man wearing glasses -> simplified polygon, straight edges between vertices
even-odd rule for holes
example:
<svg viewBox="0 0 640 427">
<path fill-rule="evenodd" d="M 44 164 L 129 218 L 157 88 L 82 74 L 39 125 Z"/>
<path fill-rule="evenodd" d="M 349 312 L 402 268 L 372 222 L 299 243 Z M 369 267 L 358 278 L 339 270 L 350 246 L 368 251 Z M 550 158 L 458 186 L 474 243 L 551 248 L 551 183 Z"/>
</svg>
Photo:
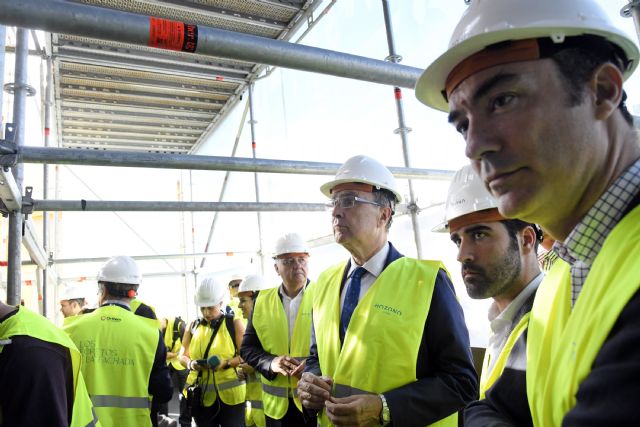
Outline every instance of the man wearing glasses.
<svg viewBox="0 0 640 427">
<path fill-rule="evenodd" d="M 311 350 L 304 373 L 298 385 L 298 393 L 305 408 L 317 412 L 320 426 L 368 426 L 372 425 L 425 426 L 440 421 L 439 426 L 457 426 L 457 412 L 476 397 L 478 384 L 470 353 L 468 333 L 462 311 L 447 273 L 440 262 L 415 260 L 401 255 L 387 239 L 396 203 L 402 200 L 391 171 L 375 160 L 366 156 L 356 156 L 346 161 L 339 170 L 334 180 L 323 185 L 320 190 L 331 199 L 334 239 L 352 254 L 350 259 L 324 271 L 314 286 Z"/>
<path fill-rule="evenodd" d="M 241 348 L 241 355 L 244 360 L 261 374 L 263 386 L 262 401 L 267 427 L 281 427 L 316 426 L 315 420 L 303 418 L 301 403 L 295 393 L 297 382 L 305 365 L 305 360 L 309 353 L 311 322 L 311 299 L 308 275 L 308 263 L 309 253 L 306 243 L 299 234 L 290 233 L 278 238 L 274 255 L 274 268 L 283 281 L 279 287 L 260 291 L 246 329 Z"/>
</svg>

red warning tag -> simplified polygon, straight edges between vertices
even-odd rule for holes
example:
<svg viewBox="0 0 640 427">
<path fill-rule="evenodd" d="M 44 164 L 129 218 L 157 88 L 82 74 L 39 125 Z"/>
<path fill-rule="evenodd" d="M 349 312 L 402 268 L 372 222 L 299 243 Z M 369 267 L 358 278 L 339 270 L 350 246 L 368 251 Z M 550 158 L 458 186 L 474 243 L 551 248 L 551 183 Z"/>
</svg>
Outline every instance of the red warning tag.
<svg viewBox="0 0 640 427">
<path fill-rule="evenodd" d="M 197 47 L 198 29 L 197 25 L 189 25 L 181 22 L 164 19 L 162 18 L 150 17 L 150 26 L 148 46 L 151 47 L 177 51 L 195 52 Z"/>
</svg>

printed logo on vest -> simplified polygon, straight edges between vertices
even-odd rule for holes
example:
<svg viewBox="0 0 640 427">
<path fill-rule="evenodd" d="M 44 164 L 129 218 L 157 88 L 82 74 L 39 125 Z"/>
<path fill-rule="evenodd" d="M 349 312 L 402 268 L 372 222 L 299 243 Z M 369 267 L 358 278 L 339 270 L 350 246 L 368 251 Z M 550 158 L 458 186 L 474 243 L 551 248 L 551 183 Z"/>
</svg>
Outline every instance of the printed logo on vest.
<svg viewBox="0 0 640 427">
<path fill-rule="evenodd" d="M 116 318 L 108 316 L 101 316 L 101 321 L 112 321 L 119 322 L 123 319 L 117 318 Z"/>
<path fill-rule="evenodd" d="M 399 317 L 403 316 L 402 315 L 402 311 L 396 308 L 382 304 L 378 303 L 374 304 L 374 308 L 383 311 L 385 314 L 390 315 L 395 315 Z"/>
</svg>

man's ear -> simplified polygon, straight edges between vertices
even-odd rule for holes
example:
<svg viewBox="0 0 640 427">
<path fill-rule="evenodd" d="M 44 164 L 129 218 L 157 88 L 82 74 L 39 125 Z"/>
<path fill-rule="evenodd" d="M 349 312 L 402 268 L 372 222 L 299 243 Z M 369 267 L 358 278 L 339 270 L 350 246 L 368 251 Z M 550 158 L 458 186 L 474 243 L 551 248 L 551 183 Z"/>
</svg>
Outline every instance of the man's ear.
<svg viewBox="0 0 640 427">
<path fill-rule="evenodd" d="M 277 263 L 278 262 L 274 263 L 274 268 L 276 272 L 278 275 L 279 277 L 280 275 L 280 274 Z"/>
<path fill-rule="evenodd" d="M 380 221 L 386 228 L 386 224 L 389 222 L 391 215 L 391 208 L 387 206 L 380 208 L 381 215 L 380 216 Z"/>
<path fill-rule="evenodd" d="M 526 226 L 522 231 L 522 240 L 523 250 L 524 252 L 535 250 L 537 238 L 535 230 L 530 226 Z"/>
<path fill-rule="evenodd" d="M 623 94 L 623 77 L 621 71 L 614 65 L 610 63 L 604 63 L 595 69 L 590 83 L 594 91 L 596 98 L 595 110 L 597 119 L 604 120 L 613 114 L 620 104 Z"/>
</svg>

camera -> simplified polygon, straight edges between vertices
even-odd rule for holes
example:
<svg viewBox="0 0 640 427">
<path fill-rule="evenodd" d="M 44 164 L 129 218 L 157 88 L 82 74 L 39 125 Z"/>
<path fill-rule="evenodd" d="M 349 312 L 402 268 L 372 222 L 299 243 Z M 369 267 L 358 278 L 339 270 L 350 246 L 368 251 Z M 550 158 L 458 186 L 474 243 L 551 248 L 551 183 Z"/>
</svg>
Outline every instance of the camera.
<svg viewBox="0 0 640 427">
<path fill-rule="evenodd" d="M 202 387 L 199 385 L 193 385 L 186 388 L 187 394 L 186 398 L 188 407 L 192 409 L 202 406 Z"/>
</svg>

